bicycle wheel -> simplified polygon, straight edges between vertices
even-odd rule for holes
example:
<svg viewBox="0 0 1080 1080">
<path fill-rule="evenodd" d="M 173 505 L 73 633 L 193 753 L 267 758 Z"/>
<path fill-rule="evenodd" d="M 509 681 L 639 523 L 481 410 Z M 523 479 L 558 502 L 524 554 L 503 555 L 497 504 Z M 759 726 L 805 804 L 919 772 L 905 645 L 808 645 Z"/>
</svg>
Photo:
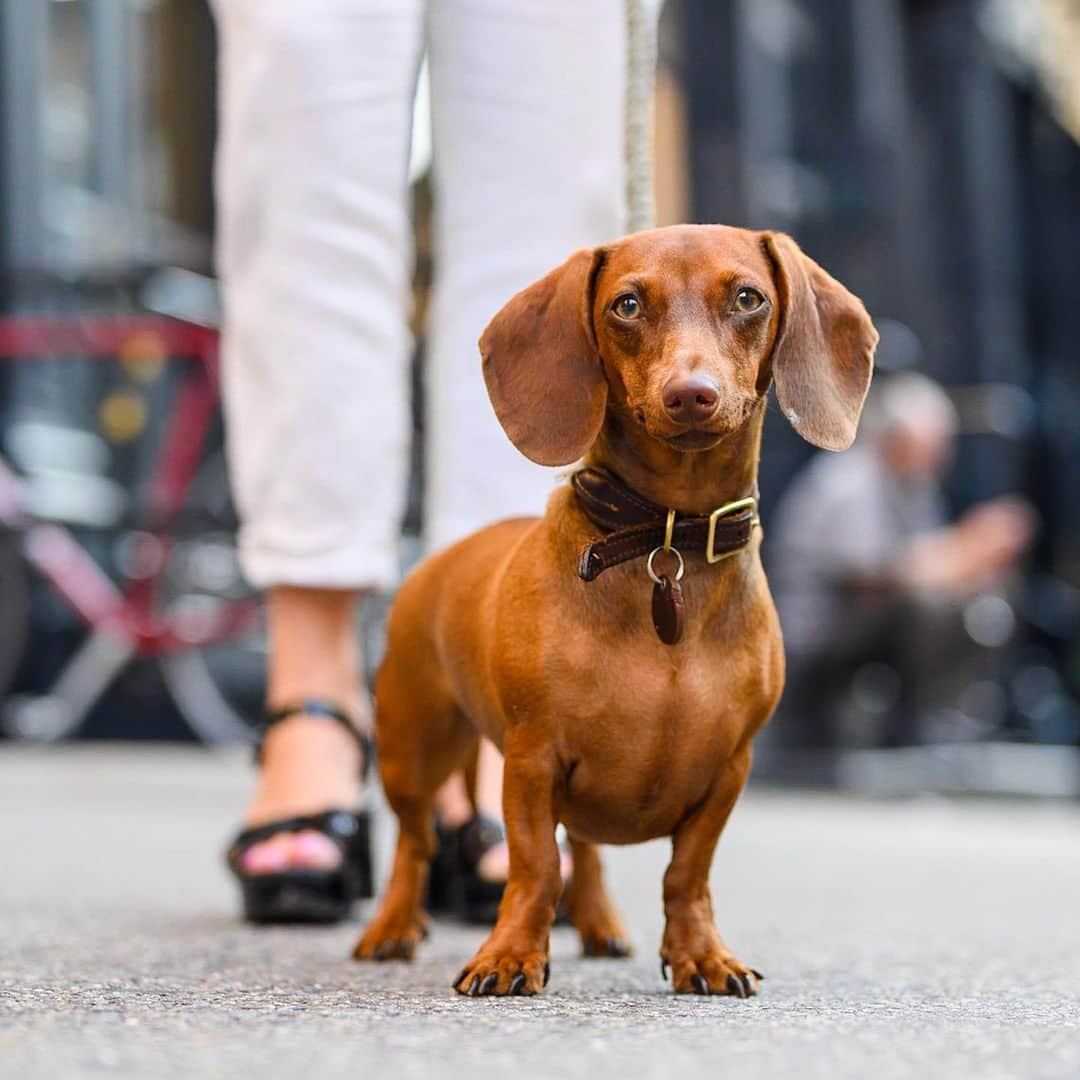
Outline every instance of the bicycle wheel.
<svg viewBox="0 0 1080 1080">
<path fill-rule="evenodd" d="M 169 553 L 162 576 L 160 602 L 176 625 L 193 627 L 191 647 L 161 656 L 159 664 L 166 687 L 187 725 L 200 740 L 210 744 L 251 742 L 262 710 L 266 678 L 266 633 L 261 611 L 225 640 L 199 644 L 199 627 L 241 605 L 256 606 L 259 597 L 242 576 L 235 541 L 237 518 L 231 501 L 224 452 L 217 447 L 209 453 L 196 471 L 180 517 L 172 524 Z"/>
<path fill-rule="evenodd" d="M 213 744 L 251 742 L 261 714 L 266 680 L 266 631 L 261 609 L 256 609 L 252 618 L 243 624 L 237 634 L 219 642 L 199 644 L 162 656 L 160 665 L 165 684 L 187 725 L 202 741 Z M 164 575 L 166 612 L 177 625 L 197 627 L 220 617 L 227 607 L 256 604 L 256 597 L 242 578 L 231 533 L 209 532 L 174 543 Z"/>
<path fill-rule="evenodd" d="M 0 700 L 6 699 L 26 647 L 29 627 L 30 592 L 26 566 L 22 555 L 19 535 L 5 529 L 0 535 Z"/>
</svg>

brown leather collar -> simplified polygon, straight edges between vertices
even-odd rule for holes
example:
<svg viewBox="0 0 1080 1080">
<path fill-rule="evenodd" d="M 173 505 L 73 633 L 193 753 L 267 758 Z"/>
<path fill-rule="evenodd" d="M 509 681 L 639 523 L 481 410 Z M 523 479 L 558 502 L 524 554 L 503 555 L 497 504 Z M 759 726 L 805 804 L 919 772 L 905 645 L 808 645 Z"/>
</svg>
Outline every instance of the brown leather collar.
<svg viewBox="0 0 1080 1080">
<path fill-rule="evenodd" d="M 688 515 L 651 502 L 624 484 L 610 471 L 586 467 L 572 475 L 571 482 L 582 509 L 592 522 L 609 533 L 606 537 L 590 542 L 582 552 L 578 572 L 583 581 L 592 581 L 606 569 L 632 559 L 647 555 L 655 549 L 670 546 L 683 553 L 700 552 L 711 563 L 739 551 L 749 543 L 754 526 L 759 524 L 756 495 L 718 508 L 708 515 Z M 672 513 L 674 517 L 669 538 L 668 523 Z"/>
</svg>

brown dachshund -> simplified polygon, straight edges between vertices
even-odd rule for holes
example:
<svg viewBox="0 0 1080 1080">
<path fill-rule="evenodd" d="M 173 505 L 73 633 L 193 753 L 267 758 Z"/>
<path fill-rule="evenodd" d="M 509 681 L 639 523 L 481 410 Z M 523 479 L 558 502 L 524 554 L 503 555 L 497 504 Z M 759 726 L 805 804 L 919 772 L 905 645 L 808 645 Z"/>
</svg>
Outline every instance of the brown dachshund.
<svg viewBox="0 0 1080 1080">
<path fill-rule="evenodd" d="M 751 769 L 751 740 L 771 715 L 782 690 L 784 663 L 779 626 L 760 561 L 755 498 L 761 429 L 770 384 L 790 424 L 814 445 L 838 451 L 851 444 L 871 375 L 877 334 L 861 302 L 782 235 L 715 226 L 683 226 L 644 232 L 581 252 L 506 303 L 479 342 L 487 385 L 497 416 L 516 448 L 540 465 L 567 465 L 584 457 L 584 469 L 553 493 L 544 516 L 496 523 L 424 562 L 403 584 L 389 617 L 387 651 L 376 680 L 376 722 L 382 783 L 400 826 L 391 878 L 381 905 L 354 951 L 357 959 L 409 959 L 426 931 L 422 903 L 433 848 L 432 795 L 485 734 L 505 753 L 504 807 L 511 867 L 496 926 L 453 985 L 467 995 L 535 994 L 547 983 L 550 928 L 562 890 L 555 825 L 565 823 L 575 867 L 563 902 L 588 955 L 623 955 L 625 931 L 604 886 L 597 844 L 627 844 L 671 835 L 674 850 L 662 884 L 666 926 L 659 954 L 678 992 L 753 995 L 759 976 L 731 953 L 715 927 L 708 878 L 715 846 Z"/>
</svg>

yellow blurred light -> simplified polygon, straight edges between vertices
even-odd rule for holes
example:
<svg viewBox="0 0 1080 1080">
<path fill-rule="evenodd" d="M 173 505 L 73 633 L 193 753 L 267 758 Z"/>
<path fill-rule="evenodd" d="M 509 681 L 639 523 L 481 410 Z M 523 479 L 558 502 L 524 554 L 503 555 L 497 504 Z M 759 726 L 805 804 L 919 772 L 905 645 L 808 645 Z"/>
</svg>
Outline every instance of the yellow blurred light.
<svg viewBox="0 0 1080 1080">
<path fill-rule="evenodd" d="M 147 406 L 142 396 L 131 391 L 121 390 L 113 393 L 104 399 L 100 412 L 101 427 L 106 437 L 113 442 L 127 442 L 139 435 L 146 426 L 147 418 Z"/>
</svg>

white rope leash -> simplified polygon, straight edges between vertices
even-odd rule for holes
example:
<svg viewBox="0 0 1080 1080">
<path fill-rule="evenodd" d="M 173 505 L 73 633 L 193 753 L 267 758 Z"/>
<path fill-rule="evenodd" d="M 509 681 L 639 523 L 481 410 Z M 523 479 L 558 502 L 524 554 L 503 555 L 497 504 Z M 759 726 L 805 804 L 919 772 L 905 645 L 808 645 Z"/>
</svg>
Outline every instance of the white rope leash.
<svg viewBox="0 0 1080 1080">
<path fill-rule="evenodd" d="M 627 64 L 625 131 L 625 153 L 627 172 L 627 229 L 631 232 L 651 227 L 655 220 L 655 203 L 653 185 L 653 98 L 656 57 L 656 27 L 662 0 L 626 0 Z"/>
</svg>

